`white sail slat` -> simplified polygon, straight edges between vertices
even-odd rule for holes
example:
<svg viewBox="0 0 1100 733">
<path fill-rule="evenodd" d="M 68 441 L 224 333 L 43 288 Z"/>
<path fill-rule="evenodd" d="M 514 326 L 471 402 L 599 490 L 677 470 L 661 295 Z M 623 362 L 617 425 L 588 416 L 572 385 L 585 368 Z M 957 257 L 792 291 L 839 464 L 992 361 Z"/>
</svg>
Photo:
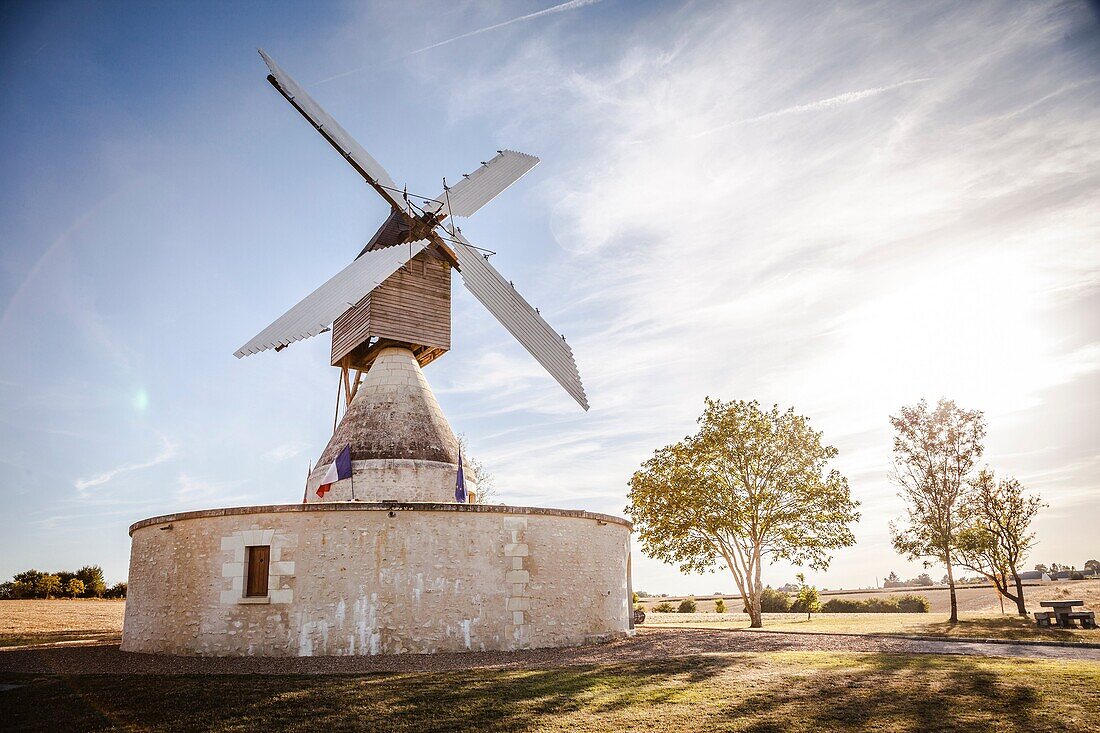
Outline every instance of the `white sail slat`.
<svg viewBox="0 0 1100 733">
<path fill-rule="evenodd" d="M 237 358 L 282 346 L 317 335 L 327 328 L 333 321 L 389 277 L 408 261 L 421 252 L 429 243 L 427 239 L 417 242 L 366 252 L 277 319 L 234 353 Z"/>
<path fill-rule="evenodd" d="M 486 163 L 441 194 L 437 199 L 443 204 L 435 204 L 436 209 L 443 208 L 445 214 L 458 217 L 469 217 L 515 182 L 541 161 L 537 157 L 511 150 L 503 150 Z"/>
<path fill-rule="evenodd" d="M 589 406 L 571 349 L 565 341 L 488 262 L 485 257 L 470 244 L 461 233 L 456 232 L 453 244 L 465 286 L 575 400 L 587 411 Z"/>
<path fill-rule="evenodd" d="M 344 157 L 392 205 L 400 209 L 408 209 L 400 194 L 400 188 L 380 163 L 373 157 L 291 77 L 276 64 L 262 49 L 257 49 L 269 69 L 278 89 Z"/>
</svg>

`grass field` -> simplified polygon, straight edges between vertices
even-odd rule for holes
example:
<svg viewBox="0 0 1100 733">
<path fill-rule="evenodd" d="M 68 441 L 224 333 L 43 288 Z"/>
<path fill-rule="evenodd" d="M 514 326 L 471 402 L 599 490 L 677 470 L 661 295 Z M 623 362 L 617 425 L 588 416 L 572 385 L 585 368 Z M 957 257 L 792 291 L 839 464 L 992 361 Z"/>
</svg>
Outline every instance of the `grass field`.
<svg viewBox="0 0 1100 733">
<path fill-rule="evenodd" d="M 0 676 L 0 682 L 24 685 L 0 693 L 6 730 L 277 730 L 522 731 L 688 730 L 697 731 L 857 730 L 862 731 L 1039 731 L 1100 729 L 1100 664 L 1091 662 L 823 652 L 780 652 L 694 656 L 627 664 L 564 668 L 343 676 Z"/>
<path fill-rule="evenodd" d="M 124 601 L 92 599 L 68 599 L 64 600 L 34 600 L 0 601 L 0 647 L 24 645 L 93 640 L 100 641 L 120 641 L 125 605 Z"/>
<path fill-rule="evenodd" d="M 1020 640 L 1038 640 L 1100 643 L 1100 630 L 1045 628 L 1038 628 L 1032 619 L 1012 615 L 988 614 L 961 614 L 958 625 L 949 625 L 944 614 L 855 613 L 851 614 L 813 614 L 809 621 L 804 614 L 764 614 L 764 631 L 817 632 L 852 634 L 900 634 L 945 637 L 986 638 Z M 719 614 L 711 613 L 679 614 L 648 613 L 646 620 L 646 626 L 688 626 L 698 628 L 748 628 L 749 620 L 746 614 Z"/>
</svg>

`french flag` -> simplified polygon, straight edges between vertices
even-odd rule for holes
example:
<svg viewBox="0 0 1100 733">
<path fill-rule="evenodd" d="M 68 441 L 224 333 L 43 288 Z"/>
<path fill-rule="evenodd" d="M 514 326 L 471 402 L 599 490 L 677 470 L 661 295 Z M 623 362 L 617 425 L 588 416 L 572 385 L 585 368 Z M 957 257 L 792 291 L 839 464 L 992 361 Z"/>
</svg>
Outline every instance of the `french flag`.
<svg viewBox="0 0 1100 733">
<path fill-rule="evenodd" d="M 347 479 L 351 477 L 352 473 L 350 446 L 346 446 L 343 450 L 332 464 L 330 464 L 322 478 L 322 482 L 318 487 L 316 492 L 317 496 L 323 498 L 326 493 L 336 481 Z"/>
</svg>

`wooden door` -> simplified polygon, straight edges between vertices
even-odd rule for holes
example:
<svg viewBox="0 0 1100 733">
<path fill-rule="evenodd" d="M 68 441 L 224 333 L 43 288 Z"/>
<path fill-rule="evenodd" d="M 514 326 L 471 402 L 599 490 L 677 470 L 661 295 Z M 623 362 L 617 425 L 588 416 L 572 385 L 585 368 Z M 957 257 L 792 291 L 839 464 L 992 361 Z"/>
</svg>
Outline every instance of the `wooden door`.
<svg viewBox="0 0 1100 733">
<path fill-rule="evenodd" d="M 269 552 L 270 546 L 248 546 L 247 551 L 246 584 L 245 597 L 263 597 L 268 595 Z"/>
</svg>

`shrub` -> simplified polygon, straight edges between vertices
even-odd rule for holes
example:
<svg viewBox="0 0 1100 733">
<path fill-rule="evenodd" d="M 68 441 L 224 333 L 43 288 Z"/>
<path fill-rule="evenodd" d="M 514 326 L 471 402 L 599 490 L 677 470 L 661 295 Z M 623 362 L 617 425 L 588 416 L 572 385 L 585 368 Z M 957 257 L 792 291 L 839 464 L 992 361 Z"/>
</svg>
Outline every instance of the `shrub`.
<svg viewBox="0 0 1100 733">
<path fill-rule="evenodd" d="M 110 598 L 126 598 L 127 592 L 127 582 L 119 582 L 106 590 L 103 597 Z"/>
<path fill-rule="evenodd" d="M 671 613 L 676 610 L 671 603 L 666 602 L 662 602 L 657 604 L 653 607 L 652 611 L 658 613 Z"/>
<path fill-rule="evenodd" d="M 727 609 L 726 608 L 724 599 L 718 598 L 715 602 L 715 613 L 726 613 Z"/>
<path fill-rule="evenodd" d="M 909 594 L 900 597 L 890 596 L 883 598 L 874 598 L 863 600 L 859 600 L 840 598 L 833 598 L 822 605 L 821 611 L 827 613 L 897 613 L 901 612 L 916 613 L 927 613 L 930 607 L 927 597 Z"/>
<path fill-rule="evenodd" d="M 1084 580 L 1085 576 L 1081 572 L 1077 571 L 1072 571 L 1069 577 L 1070 580 Z"/>
<path fill-rule="evenodd" d="M 930 610 L 930 604 L 927 598 L 923 596 L 912 594 L 904 594 L 898 598 L 898 603 L 899 611 L 903 613 L 928 613 Z"/>
<path fill-rule="evenodd" d="M 680 613 L 695 613 L 697 607 L 694 598 L 686 598 L 680 602 L 677 612 Z"/>
<path fill-rule="evenodd" d="M 796 599 L 791 605 L 790 609 L 792 612 L 807 613 L 808 618 L 811 612 L 817 612 L 821 610 L 819 595 L 817 590 L 814 586 L 803 585 Z"/>
<path fill-rule="evenodd" d="M 761 611 L 768 613 L 782 613 L 790 611 L 791 603 L 790 596 L 786 593 L 767 587 L 761 593 Z"/>
</svg>

